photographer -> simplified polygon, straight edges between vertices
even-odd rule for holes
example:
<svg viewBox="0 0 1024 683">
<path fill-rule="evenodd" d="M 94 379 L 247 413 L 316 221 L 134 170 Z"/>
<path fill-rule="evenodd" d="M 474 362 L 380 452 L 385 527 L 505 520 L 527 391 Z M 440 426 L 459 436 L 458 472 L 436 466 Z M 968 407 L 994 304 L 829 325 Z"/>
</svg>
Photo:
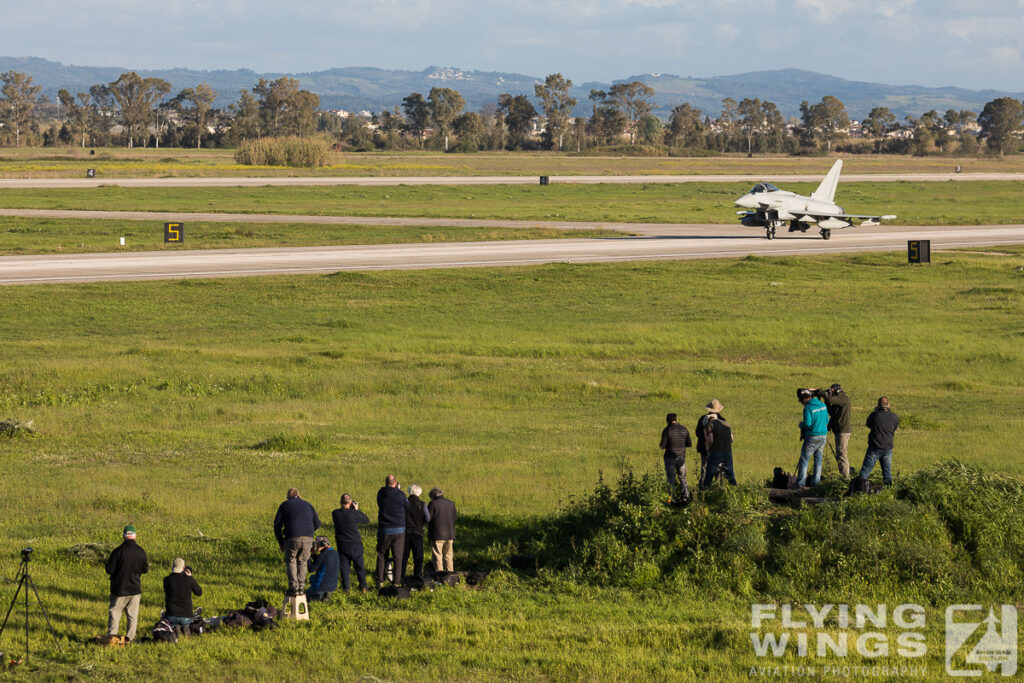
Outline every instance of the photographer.
<svg viewBox="0 0 1024 683">
<path fill-rule="evenodd" d="M 326 601 L 337 588 L 340 564 L 338 551 L 331 547 L 328 538 L 324 536 L 318 536 L 315 540 L 314 555 L 310 560 L 310 575 L 309 588 L 306 593 L 308 599 L 312 601 Z"/>
<path fill-rule="evenodd" d="M 685 456 L 687 447 L 692 447 L 692 441 L 688 430 L 677 421 L 677 415 L 669 412 L 666 417 L 667 426 L 662 431 L 660 443 L 660 448 L 664 450 L 664 464 L 670 496 L 675 497 L 678 491 L 682 496 L 681 500 L 690 501 L 690 493 L 687 481 Z"/>
<path fill-rule="evenodd" d="M 126 639 L 130 642 L 135 639 L 141 595 L 141 574 L 147 573 L 149 568 L 147 554 L 136 542 L 136 529 L 131 524 L 123 528 L 123 542 L 111 554 L 105 565 L 106 572 L 110 577 L 110 598 L 108 616 L 108 636 L 117 636 L 122 612 L 127 612 L 127 624 Z"/>
<path fill-rule="evenodd" d="M 289 586 L 287 595 L 296 596 L 304 593 L 307 570 L 307 562 L 312 551 L 313 539 L 316 529 L 320 527 L 320 520 L 311 504 L 300 498 L 298 490 L 293 487 L 288 490 L 286 500 L 279 507 L 274 520 L 274 528 L 275 536 L 284 555 Z"/>
<path fill-rule="evenodd" d="M 801 439 L 803 443 L 797 469 L 797 488 L 804 488 L 806 481 L 809 462 L 812 454 L 814 458 L 814 472 L 812 478 L 812 486 L 816 486 L 820 481 L 822 473 L 822 459 L 827 436 L 828 414 L 827 409 L 820 398 L 823 392 L 806 388 L 797 389 L 797 398 L 804 407 L 803 417 L 799 425 L 801 432 Z"/>
<path fill-rule="evenodd" d="M 350 588 L 350 568 L 354 567 L 360 590 L 365 592 L 367 588 L 364 561 L 364 550 L 359 525 L 370 524 L 370 520 L 365 514 L 359 510 L 359 503 L 353 500 L 351 495 L 347 493 L 341 496 L 340 503 L 341 507 L 332 512 L 337 550 L 339 554 L 342 588 L 347 593 Z"/>
<path fill-rule="evenodd" d="M 165 596 L 165 608 L 164 617 L 174 626 L 189 627 L 194 615 L 192 596 L 202 596 L 202 589 L 192 575 L 192 568 L 186 567 L 185 562 L 182 558 L 176 558 L 172 564 L 171 574 L 165 577 L 163 581 Z"/>
<path fill-rule="evenodd" d="M 377 494 L 378 513 L 376 582 L 379 589 L 384 586 L 387 561 L 390 553 L 394 560 L 393 585 L 401 585 L 402 571 L 401 561 L 403 554 L 405 540 L 407 499 L 394 475 L 388 475 L 384 485 Z"/>
<path fill-rule="evenodd" d="M 820 395 L 827 408 L 829 416 L 828 429 L 833 432 L 835 439 L 835 455 L 837 466 L 843 477 L 849 480 L 850 474 L 850 467 L 848 457 L 848 448 L 851 435 L 851 419 L 852 407 L 850 398 L 844 392 L 840 384 L 834 383 Z"/>
</svg>

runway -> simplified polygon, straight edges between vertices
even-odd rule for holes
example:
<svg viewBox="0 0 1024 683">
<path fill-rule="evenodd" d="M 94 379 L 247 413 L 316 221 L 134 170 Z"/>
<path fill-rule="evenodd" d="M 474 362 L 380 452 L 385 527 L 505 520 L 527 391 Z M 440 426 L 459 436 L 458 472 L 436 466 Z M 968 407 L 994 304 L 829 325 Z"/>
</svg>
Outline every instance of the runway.
<svg viewBox="0 0 1024 683">
<path fill-rule="evenodd" d="M 732 258 L 753 255 L 777 256 L 810 255 L 865 251 L 905 251 L 909 239 L 931 239 L 932 250 L 1024 243 L 1024 225 L 994 226 L 884 227 L 835 231 L 831 240 L 824 241 L 812 230 L 805 234 L 781 235 L 777 240 L 765 240 L 762 230 L 719 225 L 646 226 L 642 236 L 623 237 L 485 242 L 374 245 L 228 250 L 195 250 L 74 255 L 0 256 L 0 285 L 252 276 L 284 274 L 530 265 L 558 262 L 575 263 Z"/>
<path fill-rule="evenodd" d="M 346 186 L 444 185 L 539 185 L 539 176 L 509 176 L 399 176 L 387 177 L 365 176 L 336 177 L 203 177 L 119 178 L 60 178 L 0 179 L 0 189 L 92 188 L 106 186 L 137 188 L 170 187 L 247 187 L 270 186 Z M 769 180 L 774 183 L 803 182 L 821 182 L 822 174 L 797 174 L 785 175 L 766 173 L 758 175 L 743 174 L 695 175 L 579 175 L 548 176 L 551 184 L 753 183 Z M 1019 181 L 1024 180 L 1024 173 L 1006 173 L 981 172 L 977 173 L 942 173 L 844 174 L 841 182 L 878 182 Z"/>
</svg>

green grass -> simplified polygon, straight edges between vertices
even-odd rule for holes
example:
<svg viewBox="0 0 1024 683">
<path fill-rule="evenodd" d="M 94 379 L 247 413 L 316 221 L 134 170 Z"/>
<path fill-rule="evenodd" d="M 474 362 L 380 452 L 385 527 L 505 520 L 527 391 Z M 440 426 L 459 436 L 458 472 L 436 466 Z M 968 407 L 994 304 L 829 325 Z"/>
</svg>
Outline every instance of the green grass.
<svg viewBox="0 0 1024 683">
<path fill-rule="evenodd" d="M 865 446 L 863 422 L 878 396 L 886 393 L 903 422 L 894 453 L 898 478 L 951 456 L 988 470 L 1022 476 L 1024 461 L 1014 446 L 1024 439 L 1021 256 L 944 255 L 929 267 L 908 267 L 898 255 L 862 254 L 850 256 L 383 273 L 18 287 L 5 290 L 0 332 L 0 417 L 34 421 L 37 434 L 1 439 L 0 576 L 14 576 L 19 547 L 35 545 L 34 576 L 67 652 L 56 657 L 46 649 L 42 621 L 33 626 L 34 662 L 24 677 L 106 679 L 126 676 L 264 678 L 614 679 L 744 678 L 756 660 L 749 644 L 750 597 L 719 595 L 708 605 L 701 584 L 604 589 L 556 572 L 533 578 L 500 571 L 488 590 L 439 592 L 394 605 L 370 595 L 340 600 L 316 612 L 313 627 L 289 627 L 271 634 L 217 635 L 164 648 L 98 649 L 84 642 L 104 628 L 106 584 L 100 563 L 68 554 L 79 543 L 115 544 L 120 526 L 131 520 L 155 565 L 144 579 L 142 624 L 151 627 L 160 605 L 160 581 L 175 556 L 187 557 L 207 591 L 200 603 L 209 615 L 239 607 L 255 595 L 278 596 L 285 582 L 269 522 L 287 487 L 295 484 L 325 517 L 343 492 L 352 492 L 373 516 L 373 495 L 388 471 L 425 487 L 441 485 L 460 508 L 458 566 L 492 566 L 511 542 L 557 513 L 563 502 L 592 490 L 600 472 L 613 479 L 623 466 L 656 473 L 661 457 L 656 447 L 665 412 L 677 412 L 691 426 L 711 397 L 721 400 L 735 431 L 735 462 L 741 484 L 760 484 L 777 464 L 792 470 L 798 457 L 796 386 L 841 382 L 853 399 L 855 432 L 849 451 L 856 465 Z M 930 672 L 941 672 L 941 608 L 929 606 Z M 833 602 L 856 602 L 857 591 L 836 585 Z M 14 634 L 4 634 L 0 650 L 20 653 Z M 802 598 L 755 591 L 756 599 Z"/>
<path fill-rule="evenodd" d="M 191 249 L 228 249 L 270 247 L 290 247 L 368 244 L 444 242 L 600 237 L 626 234 L 608 230 L 566 230 L 551 228 L 498 228 L 337 225 L 292 223 L 261 223 L 188 221 L 186 227 L 186 248 Z M 163 241 L 163 223 L 159 221 L 64 219 L 46 219 L 6 217 L 0 219 L 0 255 L 172 250 L 182 250 L 182 245 L 166 245 Z M 125 247 L 120 246 L 119 237 L 126 237 Z"/>
<path fill-rule="evenodd" d="M 244 188 L 126 188 L 110 186 L 84 189 L 8 189 L 0 193 L 0 208 L 162 211 L 415 217 L 598 221 L 603 222 L 736 223 L 734 200 L 750 189 L 748 184 L 720 183 L 668 184 L 512 186 L 279 187 Z M 1024 211 L 1024 197 L 1017 182 L 954 182 L 842 183 L 836 199 L 850 213 L 898 214 L 897 223 L 911 225 L 1006 224 L 1016 222 Z M 815 185 L 795 183 L 785 188 L 809 195 Z"/>
<path fill-rule="evenodd" d="M 187 149 L 173 148 L 149 149 L 97 148 L 92 156 L 88 148 L 70 147 L 66 148 L 0 148 L 0 177 L 85 177 L 87 168 L 95 169 L 98 177 L 303 176 L 582 175 L 691 174 L 825 174 L 836 157 L 798 157 L 776 156 L 749 158 L 744 154 L 731 154 L 712 157 L 637 157 L 576 155 L 571 153 L 534 152 L 458 154 L 424 151 L 377 153 L 344 153 L 340 164 L 314 169 L 243 166 L 234 161 L 234 149 Z M 1024 155 L 961 157 L 934 156 L 922 157 L 891 155 L 858 155 L 844 157 L 846 173 L 950 173 L 959 164 L 965 172 L 1024 172 Z"/>
</svg>

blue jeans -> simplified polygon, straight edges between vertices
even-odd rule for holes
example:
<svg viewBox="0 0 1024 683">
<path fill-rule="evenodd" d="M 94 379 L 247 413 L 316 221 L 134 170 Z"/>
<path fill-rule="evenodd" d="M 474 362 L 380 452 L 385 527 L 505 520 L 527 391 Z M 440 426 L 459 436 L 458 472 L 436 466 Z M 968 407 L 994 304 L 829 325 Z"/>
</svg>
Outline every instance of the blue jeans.
<svg viewBox="0 0 1024 683">
<path fill-rule="evenodd" d="M 173 626 L 181 626 L 187 629 L 193 620 L 193 617 L 185 617 L 165 616 L 164 618 Z"/>
<path fill-rule="evenodd" d="M 675 496 L 678 490 L 682 492 L 683 500 L 690 499 L 690 493 L 688 488 L 685 461 L 683 458 L 666 458 L 664 461 L 670 496 Z"/>
<path fill-rule="evenodd" d="M 733 464 L 733 458 L 731 450 L 720 452 L 713 452 L 709 454 L 704 478 L 701 483 L 700 488 L 703 489 L 709 488 L 716 476 L 720 468 L 724 467 L 724 474 L 729 483 L 735 486 L 737 482 L 734 475 Z"/>
<path fill-rule="evenodd" d="M 891 470 L 892 456 L 892 449 L 874 449 L 869 447 L 866 452 L 863 464 L 859 476 L 864 479 L 868 478 L 876 463 L 881 459 L 881 464 L 884 484 L 888 486 L 892 484 L 892 474 Z"/>
<path fill-rule="evenodd" d="M 818 436 L 805 436 L 798 464 L 797 481 L 797 487 L 803 487 L 806 483 L 808 467 L 812 453 L 814 457 L 814 471 L 811 484 L 813 486 L 817 485 L 820 481 L 822 473 L 822 461 L 824 449 L 827 439 L 827 434 Z"/>
</svg>

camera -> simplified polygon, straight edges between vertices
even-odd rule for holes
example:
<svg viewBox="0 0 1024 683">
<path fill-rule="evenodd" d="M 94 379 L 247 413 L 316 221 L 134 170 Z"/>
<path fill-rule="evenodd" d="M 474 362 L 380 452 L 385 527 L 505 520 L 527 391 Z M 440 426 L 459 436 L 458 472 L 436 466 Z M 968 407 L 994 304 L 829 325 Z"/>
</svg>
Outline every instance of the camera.
<svg viewBox="0 0 1024 683">
<path fill-rule="evenodd" d="M 33 552 L 33 547 L 28 547 L 21 550 L 21 554 L 23 561 L 28 561 L 32 552 Z"/>
</svg>

